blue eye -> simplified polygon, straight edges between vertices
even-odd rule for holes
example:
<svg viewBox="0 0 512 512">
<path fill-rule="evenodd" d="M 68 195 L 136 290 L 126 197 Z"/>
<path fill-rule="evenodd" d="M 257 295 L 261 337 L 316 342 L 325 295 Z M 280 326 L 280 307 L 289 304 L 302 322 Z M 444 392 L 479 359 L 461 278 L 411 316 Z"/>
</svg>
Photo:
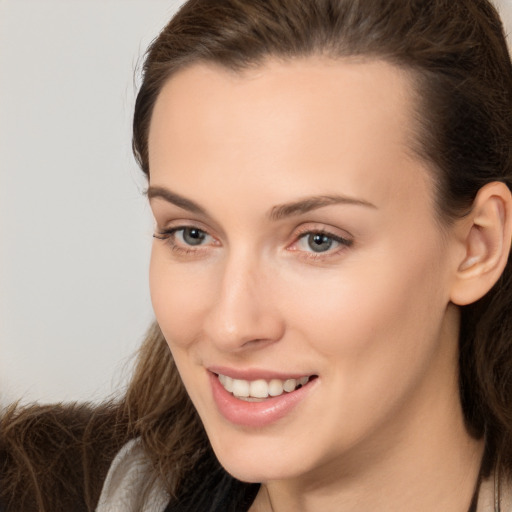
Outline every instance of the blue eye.
<svg viewBox="0 0 512 512">
<path fill-rule="evenodd" d="M 314 252 L 320 253 L 325 252 L 331 249 L 336 242 L 330 237 L 324 234 L 318 233 L 314 234 L 308 234 L 306 237 L 307 244 L 310 249 Z"/>
<path fill-rule="evenodd" d="M 309 232 L 304 234 L 298 239 L 297 246 L 298 249 L 305 252 L 319 254 L 336 251 L 341 246 L 351 246 L 351 241 L 344 238 L 323 232 Z"/>
<path fill-rule="evenodd" d="M 207 239 L 209 235 L 203 231 L 199 229 L 190 227 L 191 228 L 182 228 L 175 231 L 175 236 L 181 241 L 187 245 L 194 246 L 200 245 Z"/>
<path fill-rule="evenodd" d="M 180 248 L 184 250 L 188 248 L 193 248 L 213 243 L 214 242 L 214 238 L 206 232 L 194 226 L 183 226 L 181 227 L 177 227 L 164 232 L 156 233 L 153 236 L 158 239 L 163 240 L 169 243 L 173 249 L 179 250 Z"/>
</svg>

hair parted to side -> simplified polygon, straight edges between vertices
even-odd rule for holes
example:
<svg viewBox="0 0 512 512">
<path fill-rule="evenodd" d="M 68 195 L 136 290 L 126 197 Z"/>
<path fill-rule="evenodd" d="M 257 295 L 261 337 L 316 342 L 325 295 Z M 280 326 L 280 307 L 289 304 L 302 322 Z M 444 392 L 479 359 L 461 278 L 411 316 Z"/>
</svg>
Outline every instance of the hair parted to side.
<svg viewBox="0 0 512 512">
<path fill-rule="evenodd" d="M 503 181 L 512 189 L 512 67 L 502 26 L 495 8 L 486 0 L 240 0 L 188 0 L 150 46 L 143 67 L 143 78 L 136 102 L 133 124 L 133 152 L 143 171 L 149 178 L 148 135 L 153 107 L 164 84 L 177 71 L 198 62 L 213 63 L 238 72 L 264 63 L 266 58 L 289 59 L 319 55 L 335 59 L 355 57 L 386 60 L 409 73 L 416 90 L 415 139 L 414 151 L 429 163 L 437 186 L 437 201 L 440 220 L 446 223 L 467 211 L 481 186 L 494 180 Z M 211 502 L 213 489 L 230 486 L 234 494 L 244 485 L 228 478 L 216 461 L 200 421 L 186 393 L 159 327 L 153 325 L 140 351 L 137 368 L 125 396 L 117 404 L 84 413 L 85 441 L 82 449 L 84 510 L 92 510 L 99 494 L 100 479 L 89 455 L 101 446 L 109 457 L 127 438 L 140 437 L 155 468 L 155 476 L 166 482 L 170 494 L 201 510 L 201 499 Z M 510 258 L 504 273 L 492 290 L 480 302 L 462 308 L 460 347 L 460 392 L 468 429 L 475 437 L 486 436 L 488 459 L 512 477 L 512 266 Z M 0 422 L 0 466 L 0 476 L 8 467 L 7 488 L 2 480 L 1 496 L 17 510 L 26 485 L 37 498 L 37 505 L 20 510 L 52 511 L 61 509 L 60 502 L 46 494 L 38 450 L 25 444 L 35 412 L 28 409 L 9 413 Z M 61 421 L 43 411 L 46 428 Z M 84 430 L 71 429 L 69 435 L 74 441 Z M 22 491 L 14 492 L 14 481 Z"/>
</svg>

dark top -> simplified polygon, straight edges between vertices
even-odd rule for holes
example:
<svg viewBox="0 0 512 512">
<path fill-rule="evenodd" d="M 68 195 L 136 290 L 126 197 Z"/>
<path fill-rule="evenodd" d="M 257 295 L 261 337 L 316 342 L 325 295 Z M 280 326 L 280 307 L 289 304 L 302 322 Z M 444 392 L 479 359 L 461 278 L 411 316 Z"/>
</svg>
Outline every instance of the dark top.
<svg viewBox="0 0 512 512">
<path fill-rule="evenodd" d="M 180 487 L 181 493 L 176 499 L 172 499 L 163 512 L 247 512 L 253 503 L 261 485 L 242 482 L 234 478 L 223 469 L 210 450 L 195 467 L 193 473 L 188 475 L 185 483 Z"/>
<path fill-rule="evenodd" d="M 193 503 L 187 500 L 185 501 L 181 500 L 177 503 L 171 501 L 166 508 L 164 512 L 248 512 L 254 500 L 259 489 L 259 484 L 242 484 L 242 486 L 237 488 L 233 487 L 227 487 L 214 493 L 206 493 Z"/>
</svg>

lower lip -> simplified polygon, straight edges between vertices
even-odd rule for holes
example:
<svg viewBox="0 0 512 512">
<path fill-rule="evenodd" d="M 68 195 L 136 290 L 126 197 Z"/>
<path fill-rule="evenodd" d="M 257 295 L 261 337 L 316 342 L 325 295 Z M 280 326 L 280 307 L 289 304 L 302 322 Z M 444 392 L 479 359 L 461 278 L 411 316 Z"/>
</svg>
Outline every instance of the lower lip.
<svg viewBox="0 0 512 512">
<path fill-rule="evenodd" d="M 307 384 L 292 392 L 283 394 L 276 397 L 270 397 L 260 402 L 249 402 L 235 397 L 222 386 L 216 374 L 209 372 L 210 381 L 214 400 L 221 414 L 230 422 L 237 425 L 249 427 L 263 427 L 273 423 L 288 415 L 301 401 L 305 399 L 314 386 L 318 379 L 311 380 Z"/>
</svg>

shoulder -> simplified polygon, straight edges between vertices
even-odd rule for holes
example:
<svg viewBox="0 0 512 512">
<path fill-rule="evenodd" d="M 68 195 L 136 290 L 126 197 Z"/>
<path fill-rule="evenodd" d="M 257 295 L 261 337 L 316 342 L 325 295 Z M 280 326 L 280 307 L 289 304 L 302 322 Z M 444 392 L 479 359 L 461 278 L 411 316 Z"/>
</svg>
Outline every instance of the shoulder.
<svg viewBox="0 0 512 512">
<path fill-rule="evenodd" d="M 157 477 L 139 439 L 134 439 L 125 444 L 117 454 L 111 465 L 105 480 L 96 512 L 115 512 L 121 510 L 128 512 L 142 511 L 147 512 L 163 512 L 170 498 L 162 483 Z"/>
</svg>

